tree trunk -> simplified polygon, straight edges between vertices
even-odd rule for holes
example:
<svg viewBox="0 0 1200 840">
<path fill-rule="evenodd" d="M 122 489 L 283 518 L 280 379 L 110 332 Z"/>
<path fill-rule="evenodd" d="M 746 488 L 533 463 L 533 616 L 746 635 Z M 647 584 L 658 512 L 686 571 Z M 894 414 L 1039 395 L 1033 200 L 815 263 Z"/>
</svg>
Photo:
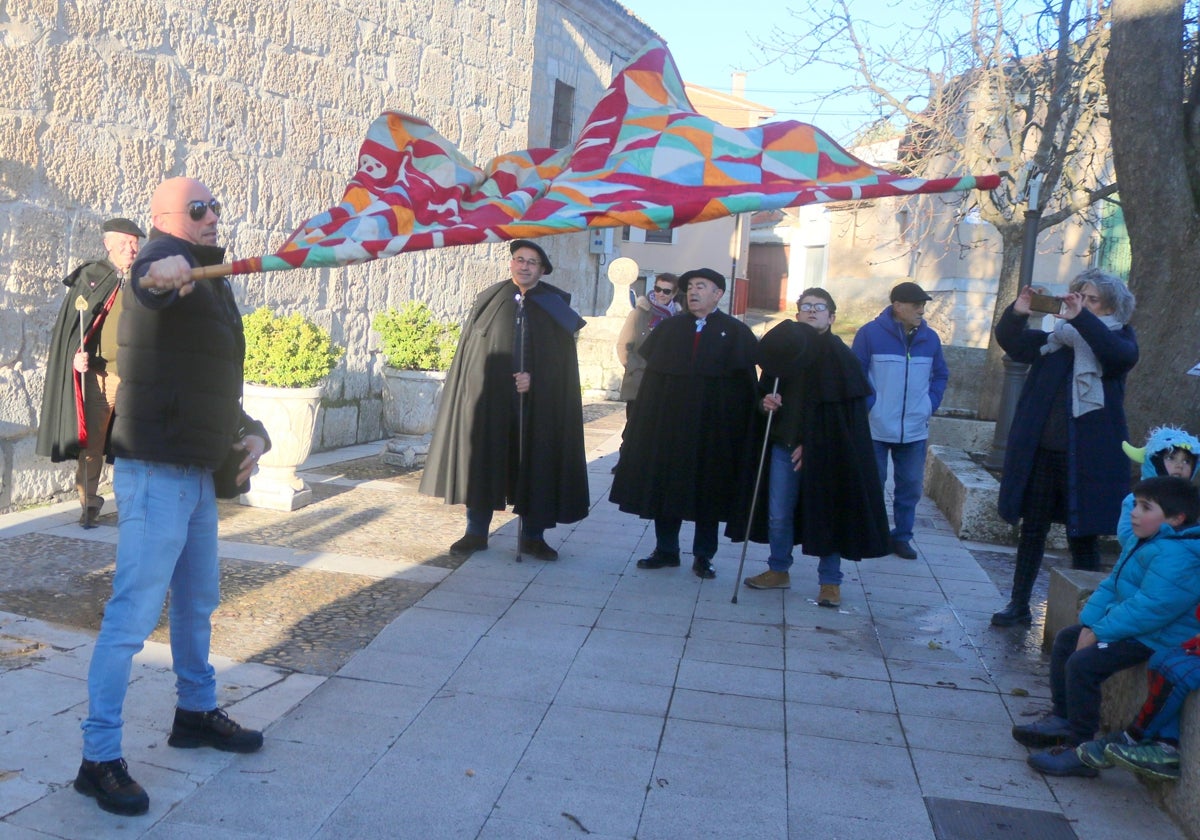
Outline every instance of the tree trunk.
<svg viewBox="0 0 1200 840">
<path fill-rule="evenodd" d="M 1183 0 L 1113 0 L 1112 40 L 1104 71 L 1110 103 L 1113 156 L 1132 253 L 1129 285 L 1139 300 L 1133 322 L 1139 338 L 1140 361 L 1128 378 L 1126 404 L 1132 441 L 1140 445 L 1151 427 L 1164 424 L 1182 425 L 1194 433 L 1200 432 L 1200 377 L 1185 374 L 1200 358 L 1200 228 L 1195 198 L 1200 187 L 1189 162 L 1196 150 L 1187 133 L 1184 70 Z"/>
<path fill-rule="evenodd" d="M 997 420 L 999 413 L 999 406 L 1004 378 L 1003 360 L 1004 352 L 995 339 L 995 328 L 1008 305 L 1014 300 L 1018 291 L 1020 276 L 1020 265 L 1023 247 L 1023 225 L 1007 225 L 999 229 L 1002 240 L 1001 262 L 986 359 L 982 381 L 995 386 L 981 388 L 978 415 L 980 420 Z"/>
</svg>

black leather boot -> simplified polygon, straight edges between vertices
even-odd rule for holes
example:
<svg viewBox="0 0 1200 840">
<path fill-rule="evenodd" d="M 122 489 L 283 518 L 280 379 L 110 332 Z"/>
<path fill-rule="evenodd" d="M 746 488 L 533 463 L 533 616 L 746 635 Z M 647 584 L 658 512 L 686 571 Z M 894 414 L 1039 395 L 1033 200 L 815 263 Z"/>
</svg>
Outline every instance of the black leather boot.
<svg viewBox="0 0 1200 840">
<path fill-rule="evenodd" d="M 1032 623 L 1032 614 L 1029 607 L 1028 601 L 1020 602 L 1013 600 L 1002 610 L 993 614 L 991 618 L 991 625 L 999 627 L 1005 627 Z"/>
</svg>

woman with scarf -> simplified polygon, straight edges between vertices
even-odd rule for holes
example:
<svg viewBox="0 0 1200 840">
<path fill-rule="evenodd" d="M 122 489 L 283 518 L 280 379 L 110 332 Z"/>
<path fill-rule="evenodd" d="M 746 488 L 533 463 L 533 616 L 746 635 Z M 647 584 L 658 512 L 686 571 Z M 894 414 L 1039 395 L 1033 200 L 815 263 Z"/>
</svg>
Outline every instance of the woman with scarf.
<svg viewBox="0 0 1200 840">
<path fill-rule="evenodd" d="M 1031 623 L 1030 595 L 1043 558 L 1046 537 L 1052 522 L 1065 523 L 1073 568 L 1095 570 L 1099 567 L 1097 535 L 1115 533 L 1122 501 L 1128 490 L 1131 474 L 1121 446 L 1128 435 L 1123 403 L 1125 376 L 1138 360 L 1137 338 L 1128 323 L 1134 311 L 1135 297 L 1117 277 L 1091 268 L 1072 280 L 1052 332 L 1026 328 L 1034 289 L 1025 286 L 996 326 L 996 340 L 1011 358 L 1030 365 L 1009 433 L 999 499 L 999 513 L 1006 521 L 1021 524 L 1011 598 L 1007 606 L 992 616 L 992 625 L 1005 626 Z"/>
<path fill-rule="evenodd" d="M 678 287 L 678 278 L 675 274 L 663 273 L 654 278 L 650 293 L 646 296 L 639 296 L 633 309 L 626 318 L 616 344 L 617 355 L 625 369 L 620 390 L 620 398 L 626 402 L 627 426 L 633 416 L 646 362 L 637 351 L 653 329 L 663 320 L 679 312 L 681 307 L 675 300 Z M 615 464 L 611 472 L 617 472 Z"/>
</svg>

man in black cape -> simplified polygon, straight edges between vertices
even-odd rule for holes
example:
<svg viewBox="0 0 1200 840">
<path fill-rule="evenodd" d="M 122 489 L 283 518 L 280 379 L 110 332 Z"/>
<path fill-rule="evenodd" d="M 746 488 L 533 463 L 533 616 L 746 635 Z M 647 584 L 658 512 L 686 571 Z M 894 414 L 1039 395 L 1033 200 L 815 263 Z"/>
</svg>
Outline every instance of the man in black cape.
<svg viewBox="0 0 1200 840">
<path fill-rule="evenodd" d="M 771 545 L 767 571 L 743 581 L 754 589 L 789 589 L 793 545 L 801 545 L 804 553 L 818 557 L 819 606 L 840 606 L 841 560 L 885 556 L 891 548 L 882 490 L 872 450 L 867 403 L 872 390 L 855 355 L 830 328 L 836 316 L 836 303 L 825 289 L 809 288 L 797 300 L 797 319 L 779 324 L 765 335 L 759 345 L 763 412 L 775 412 L 769 431 L 769 468 L 764 472 L 758 498 L 767 502 L 756 509 L 750 538 Z M 731 524 L 730 535 L 739 542 L 745 535 L 744 524 Z"/>
<path fill-rule="evenodd" d="M 77 460 L 76 484 L 81 506 L 80 525 L 93 528 L 104 501 L 97 491 L 119 382 L 116 359 L 117 329 L 121 306 L 120 290 L 146 235 L 131 219 L 117 217 L 106 220 L 101 227 L 107 258 L 83 263 L 62 280 L 68 291 L 59 311 L 50 344 L 36 447 L 37 454 L 58 462 Z M 83 348 L 81 352 L 80 312 L 75 306 L 80 296 L 84 299 L 83 322 Z"/>
<path fill-rule="evenodd" d="M 740 496 L 736 482 L 747 456 L 755 399 L 755 337 L 747 326 L 716 308 L 725 290 L 725 277 L 710 268 L 687 271 L 680 278 L 680 287 L 686 289 L 688 311 L 662 321 L 637 351 L 647 360 L 637 410 L 627 428 L 625 447 L 609 498 L 624 511 L 655 520 L 656 548 L 651 555 L 638 561 L 638 568 L 656 569 L 680 566 L 679 532 L 683 520 L 695 522 L 693 573 L 702 578 L 715 578 L 712 561 L 717 549 L 719 522 L 733 519 Z"/>
<path fill-rule="evenodd" d="M 519 539 L 519 552 L 544 560 L 556 560 L 557 552 L 544 541 L 544 530 L 585 518 L 590 508 L 575 333 L 586 324 L 570 307 L 570 294 L 540 280 L 553 269 L 544 249 L 527 240 L 511 241 L 511 279 L 496 284 L 476 296 L 447 379 L 419 492 L 444 498 L 447 503 L 467 505 L 467 533 L 450 547 L 450 553 L 460 555 L 487 548 L 492 513 L 512 504 L 524 527 Z"/>
</svg>

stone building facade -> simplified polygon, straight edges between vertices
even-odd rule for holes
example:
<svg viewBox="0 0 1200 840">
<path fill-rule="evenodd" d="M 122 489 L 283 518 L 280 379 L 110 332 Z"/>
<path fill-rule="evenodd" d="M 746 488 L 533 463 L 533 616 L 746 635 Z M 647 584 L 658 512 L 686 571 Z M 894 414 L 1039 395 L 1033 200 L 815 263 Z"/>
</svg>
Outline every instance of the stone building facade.
<svg viewBox="0 0 1200 840">
<path fill-rule="evenodd" d="M 0 25 L 0 75 L 6 82 L 0 101 L 0 511 L 45 501 L 69 490 L 74 470 L 33 455 L 51 329 L 64 293 L 60 281 L 78 262 L 103 256 L 99 224 L 110 215 L 129 216 L 147 228 L 150 192 L 165 176 L 186 175 L 204 180 L 225 205 L 219 236 L 232 258 L 271 253 L 302 221 L 336 203 L 357 165 L 357 153 L 369 122 L 385 109 L 409 112 L 426 119 L 478 164 L 503 151 L 550 144 L 553 120 L 576 131 L 617 71 L 654 33 L 613 0 L 290 0 L 155 0 L 12 0 Z M 373 313 L 413 298 L 424 300 L 442 315 L 462 316 L 479 290 L 505 275 L 506 249 L 493 245 L 423 252 L 338 270 L 302 270 L 233 278 L 243 312 L 265 304 L 282 312 L 301 311 L 327 328 L 348 351 L 325 387 L 316 449 L 382 438 L 381 359 L 370 326 Z M 554 281 L 572 291 L 584 316 L 605 311 L 612 288 L 601 279 L 606 255 L 589 254 L 586 234 L 547 241 L 556 266 Z M 569 108 L 553 106 L 571 94 Z"/>
</svg>

